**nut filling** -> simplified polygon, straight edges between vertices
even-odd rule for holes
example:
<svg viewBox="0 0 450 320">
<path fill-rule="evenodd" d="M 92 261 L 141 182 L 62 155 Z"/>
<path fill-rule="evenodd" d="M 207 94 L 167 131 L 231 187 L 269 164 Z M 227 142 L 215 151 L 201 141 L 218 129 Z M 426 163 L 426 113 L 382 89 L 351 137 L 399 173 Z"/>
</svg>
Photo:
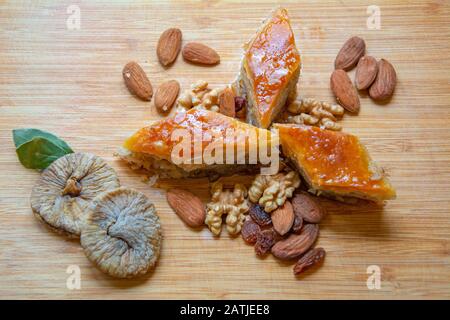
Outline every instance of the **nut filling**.
<svg viewBox="0 0 450 320">
<path fill-rule="evenodd" d="M 154 206 L 143 193 L 127 188 L 119 188 L 100 195 L 94 199 L 90 207 L 86 228 L 81 233 L 81 244 L 88 258 L 102 271 L 114 277 L 127 278 L 136 277 L 147 273 L 150 268 L 154 266 L 159 256 L 162 237 L 159 217 L 157 216 Z"/>
</svg>

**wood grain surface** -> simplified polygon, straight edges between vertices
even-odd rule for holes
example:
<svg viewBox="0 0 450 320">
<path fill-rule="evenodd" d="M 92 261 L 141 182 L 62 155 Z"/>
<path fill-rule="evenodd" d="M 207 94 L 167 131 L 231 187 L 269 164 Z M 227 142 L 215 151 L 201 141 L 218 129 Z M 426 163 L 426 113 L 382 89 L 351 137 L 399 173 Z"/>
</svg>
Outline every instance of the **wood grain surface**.
<svg viewBox="0 0 450 320">
<path fill-rule="evenodd" d="M 346 132 L 357 134 L 367 146 L 373 158 L 386 168 L 398 193 L 398 199 L 390 202 L 382 209 L 371 206 L 350 206 L 323 201 L 330 212 L 321 225 L 320 245 L 328 251 L 324 266 L 297 279 L 292 275 L 292 265 L 283 263 L 270 256 L 260 260 L 240 237 L 232 240 L 224 231 L 220 239 L 214 239 L 207 230 L 192 231 L 182 223 L 169 207 L 165 199 L 165 188 L 173 186 L 188 187 L 208 200 L 208 184 L 206 180 L 188 181 L 161 181 L 158 188 L 150 188 L 138 175 L 112 156 L 114 151 L 130 133 L 158 117 L 152 103 L 142 102 L 129 94 L 122 80 L 121 69 L 128 62 L 133 59 L 142 65 L 155 87 L 165 80 L 177 79 L 185 90 L 196 79 L 208 80 L 213 88 L 233 81 L 238 70 L 242 43 L 252 35 L 261 21 L 277 4 L 261 2 L 251 3 L 216 1 L 183 2 L 117 1 L 71 1 L 0 1 L 0 298 L 106 298 L 142 299 L 187 298 L 226 299 L 237 298 L 300 299 L 307 298 L 350 299 L 450 298 L 450 59 L 450 7 L 448 1 L 376 1 L 381 10 L 381 30 L 371 30 L 366 27 L 368 1 L 285 1 L 303 58 L 303 71 L 300 83 L 301 96 L 333 101 L 328 82 L 335 56 L 345 40 L 354 34 L 365 38 L 369 54 L 390 60 L 396 68 L 399 80 L 394 97 L 388 104 L 380 105 L 363 96 L 359 116 L 346 115 L 342 123 Z M 10 130 L 22 127 L 34 127 L 50 131 L 65 139 L 75 150 L 95 153 L 105 158 L 117 171 L 123 185 L 142 191 L 154 201 L 163 223 L 164 239 L 161 257 L 155 271 L 142 280 L 115 280 L 101 273 L 86 258 L 78 242 L 66 239 L 48 230 L 33 217 L 29 203 L 30 191 L 40 173 L 23 168 L 16 157 Z M 183 42 L 200 41 L 214 48 L 221 54 L 221 64 L 212 68 L 195 66 L 185 63 L 180 56 L 172 67 L 165 69 L 160 66 L 155 53 L 157 39 L 164 29 L 176 26 L 183 30 Z M 66 288 L 67 269 L 71 264 L 81 267 L 81 290 L 70 290 Z M 81 11 L 81 30 L 68 30 L 66 23 L 68 6 L 77 4 Z M 370 264 L 381 268 L 381 289 L 369 290 L 366 284 Z"/>
</svg>

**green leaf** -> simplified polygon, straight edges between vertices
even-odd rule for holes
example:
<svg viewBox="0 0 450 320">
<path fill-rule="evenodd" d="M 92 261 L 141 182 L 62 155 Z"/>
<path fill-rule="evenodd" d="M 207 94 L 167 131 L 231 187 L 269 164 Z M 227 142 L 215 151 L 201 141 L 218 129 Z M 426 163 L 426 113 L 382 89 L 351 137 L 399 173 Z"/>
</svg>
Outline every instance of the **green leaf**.
<svg viewBox="0 0 450 320">
<path fill-rule="evenodd" d="M 19 148 L 23 144 L 30 141 L 36 137 L 41 137 L 46 139 L 52 142 L 68 153 L 73 153 L 73 151 L 67 143 L 56 136 L 46 131 L 41 130 L 32 128 L 28 128 L 24 129 L 13 129 L 13 138 L 16 148 Z"/>
<path fill-rule="evenodd" d="M 73 151 L 68 144 L 56 136 L 48 132 L 37 129 L 15 129 L 13 132 L 13 138 L 16 148 L 16 152 L 20 161 L 26 168 L 35 169 L 44 169 L 57 159 L 65 155 L 73 152 Z"/>
<path fill-rule="evenodd" d="M 36 137 L 29 141 L 24 143 L 19 146 L 16 150 L 18 156 L 20 161 L 26 168 L 35 169 L 44 169 L 54 161 L 68 153 L 65 150 L 53 143 L 53 142 L 42 137 Z"/>
</svg>

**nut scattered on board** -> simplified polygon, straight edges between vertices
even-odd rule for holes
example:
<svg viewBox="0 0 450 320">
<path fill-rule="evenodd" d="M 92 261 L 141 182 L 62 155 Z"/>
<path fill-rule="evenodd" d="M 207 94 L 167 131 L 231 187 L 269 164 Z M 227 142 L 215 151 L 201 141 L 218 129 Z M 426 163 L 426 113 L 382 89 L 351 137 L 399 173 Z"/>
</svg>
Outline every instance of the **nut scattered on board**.
<svg viewBox="0 0 450 320">
<path fill-rule="evenodd" d="M 135 190 L 121 187 L 101 194 L 94 199 L 89 208 L 87 223 L 81 234 L 81 244 L 87 257 L 102 271 L 114 277 L 121 278 L 130 278 L 137 277 L 146 273 L 154 266 L 159 256 L 162 237 L 162 233 L 159 218 L 156 213 L 154 206 L 144 194 Z"/>
<path fill-rule="evenodd" d="M 233 190 L 224 190 L 223 184 L 219 182 L 216 182 L 211 185 L 211 200 L 207 205 L 207 211 L 205 223 L 213 234 L 217 236 L 221 233 L 222 223 L 222 216 L 227 214 L 226 223 L 228 233 L 232 235 L 236 235 L 240 233 L 243 224 L 245 220 L 245 214 L 249 209 L 249 207 L 246 199 L 247 193 L 247 189 L 241 184 L 235 184 Z"/>
<path fill-rule="evenodd" d="M 283 205 L 287 198 L 292 197 L 294 191 L 300 184 L 300 179 L 298 173 L 294 171 L 291 171 L 287 173 L 279 173 L 275 175 L 257 175 L 254 180 L 249 190 L 249 199 L 254 203 L 258 203 L 262 206 L 266 212 L 270 212 Z"/>
<path fill-rule="evenodd" d="M 71 153 L 56 160 L 46 168 L 40 176 L 38 181 L 32 190 L 30 200 L 32 209 L 35 216 L 56 232 L 64 234 L 72 237 L 78 237 L 86 223 L 86 210 L 91 200 L 103 192 L 113 189 L 118 188 L 120 184 L 115 171 L 101 158 L 92 154 L 84 153 Z"/>
<path fill-rule="evenodd" d="M 235 95 L 232 89 L 228 87 L 227 87 L 220 92 L 219 97 L 219 112 L 227 116 L 232 117 L 234 118 L 236 114 L 235 99 Z"/>
<path fill-rule="evenodd" d="M 376 77 L 378 72 L 378 66 L 377 62 L 375 58 L 371 56 L 363 56 L 359 61 L 357 65 L 355 77 L 355 85 L 358 90 L 363 90 L 369 88 L 372 84 Z"/>
<path fill-rule="evenodd" d="M 126 64 L 122 72 L 125 84 L 130 92 L 138 97 L 143 100 L 150 101 L 152 97 L 153 93 L 153 89 L 150 81 L 144 71 L 137 63 L 132 61 Z"/>
<path fill-rule="evenodd" d="M 206 109 L 212 111 L 218 112 L 219 108 L 218 103 L 219 103 L 218 98 L 220 91 L 216 89 L 212 89 L 208 88 L 208 81 L 200 80 L 193 84 L 192 83 L 190 90 L 185 90 L 180 96 L 177 101 L 177 105 L 178 109 L 186 110 L 190 109 L 194 107 L 202 109 Z"/>
<path fill-rule="evenodd" d="M 292 101 L 288 106 L 287 110 L 291 113 L 296 115 L 291 115 L 286 118 L 286 122 L 289 123 L 304 124 L 318 126 L 325 129 L 337 131 L 343 129 L 336 121 L 344 115 L 344 108 L 337 104 L 332 104 L 311 98 L 304 98 Z"/>
<path fill-rule="evenodd" d="M 155 93 L 154 102 L 155 106 L 157 110 L 160 114 L 167 114 L 172 108 L 178 96 L 180 88 L 179 82 L 175 80 L 171 80 L 163 83 L 159 86 Z"/>
<path fill-rule="evenodd" d="M 291 201 L 295 214 L 301 216 L 304 221 L 311 223 L 320 223 L 325 215 L 325 211 L 318 201 L 316 197 L 312 196 L 305 192 L 301 192 L 294 195 Z"/>
<path fill-rule="evenodd" d="M 194 42 L 190 42 L 183 47 L 182 54 L 184 59 L 189 62 L 197 64 L 208 65 L 214 65 L 220 63 L 220 57 L 217 52 L 213 49 L 201 43 Z"/>
<path fill-rule="evenodd" d="M 176 59 L 180 51 L 181 47 L 182 37 L 182 33 L 180 29 L 176 28 L 169 28 L 162 33 L 158 41 L 157 48 L 157 56 L 161 64 L 166 67 L 173 63 Z"/>
<path fill-rule="evenodd" d="M 300 258 L 294 266 L 293 268 L 293 272 L 296 276 L 297 275 L 310 268 L 323 262 L 326 253 L 324 249 L 322 248 L 315 248 L 310 250 L 300 257 Z"/>
<path fill-rule="evenodd" d="M 319 233 L 319 229 L 318 225 L 314 224 L 306 224 L 302 229 L 301 234 L 291 234 L 286 238 L 277 242 L 271 249 L 272 254 L 276 257 L 283 260 L 287 260 L 296 258 L 305 252 L 313 245 L 317 238 Z"/>
<path fill-rule="evenodd" d="M 355 113 L 359 112 L 360 106 L 360 102 L 358 94 L 349 77 L 345 71 L 341 69 L 336 69 L 338 70 L 334 70 L 330 78 L 330 83 L 331 89 L 336 99 L 340 105 L 350 112 Z"/>
<path fill-rule="evenodd" d="M 169 189 L 166 195 L 168 202 L 170 206 L 180 218 L 182 221 L 192 228 L 196 228 L 204 225 L 206 214 L 205 206 L 199 198 L 190 192 L 182 189 L 173 188 L 175 189 Z"/>
<path fill-rule="evenodd" d="M 396 72 L 394 68 L 391 63 L 384 59 L 380 59 L 378 63 L 378 72 L 375 80 L 369 89 L 369 94 L 372 99 L 377 100 L 381 100 L 379 101 L 385 100 L 392 96 L 393 92 L 394 92 L 397 80 Z"/>
<path fill-rule="evenodd" d="M 279 207 L 271 213 L 271 219 L 275 230 L 279 235 L 283 236 L 288 233 L 291 229 L 293 225 L 295 217 L 293 207 L 289 201 L 286 201 L 283 205 Z"/>
<path fill-rule="evenodd" d="M 345 42 L 343 46 L 340 50 L 335 60 L 335 69 L 342 69 L 346 71 L 351 69 L 356 66 L 360 58 L 364 55 L 366 46 L 364 41 L 361 37 L 354 36 L 349 39 Z"/>
</svg>

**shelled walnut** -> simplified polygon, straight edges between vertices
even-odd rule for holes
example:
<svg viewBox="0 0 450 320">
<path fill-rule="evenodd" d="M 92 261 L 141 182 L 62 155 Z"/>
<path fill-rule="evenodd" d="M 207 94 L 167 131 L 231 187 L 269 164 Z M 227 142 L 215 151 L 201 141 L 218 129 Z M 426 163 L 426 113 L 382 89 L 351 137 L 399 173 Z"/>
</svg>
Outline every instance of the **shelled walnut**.
<svg viewBox="0 0 450 320">
<path fill-rule="evenodd" d="M 300 184 L 300 179 L 298 175 L 294 170 L 287 173 L 279 173 L 275 175 L 257 175 L 249 190 L 249 197 L 250 201 L 260 204 L 266 212 L 271 212 L 284 204 L 287 198 L 292 197 L 294 191 Z"/>
<path fill-rule="evenodd" d="M 304 124 L 318 126 L 322 128 L 337 131 L 343 129 L 337 122 L 338 119 L 344 115 L 344 108 L 339 105 L 325 102 L 310 98 L 305 98 L 303 99 L 299 99 L 294 101 L 289 104 L 287 110 L 294 115 L 288 115 L 285 121 L 289 123 Z"/>
<path fill-rule="evenodd" d="M 216 89 L 212 89 L 208 88 L 208 82 L 203 80 L 199 80 L 191 86 L 190 90 L 185 90 L 180 96 L 177 101 L 177 107 L 186 110 L 195 107 L 217 112 L 219 111 L 219 102 L 218 98 L 219 96 L 220 90 Z"/>
<path fill-rule="evenodd" d="M 216 182 L 211 185 L 211 201 L 207 205 L 207 211 L 205 223 L 213 234 L 217 236 L 220 234 L 222 227 L 222 215 L 227 214 L 226 220 L 227 230 L 232 236 L 240 233 L 243 224 L 245 220 L 245 213 L 250 209 L 246 199 L 247 195 L 247 189 L 241 184 L 235 184 L 234 189 L 232 190 L 224 190 L 223 184 L 219 182 Z"/>
</svg>

